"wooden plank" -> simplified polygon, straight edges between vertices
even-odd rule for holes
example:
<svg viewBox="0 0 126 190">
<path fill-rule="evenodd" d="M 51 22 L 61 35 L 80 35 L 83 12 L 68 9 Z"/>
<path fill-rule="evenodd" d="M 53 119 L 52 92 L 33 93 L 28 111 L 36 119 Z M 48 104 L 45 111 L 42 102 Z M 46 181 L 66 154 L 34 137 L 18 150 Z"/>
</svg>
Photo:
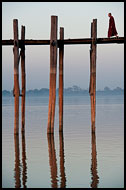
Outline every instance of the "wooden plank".
<svg viewBox="0 0 126 190">
<path fill-rule="evenodd" d="M 48 120 L 47 133 L 53 133 L 54 131 L 54 125 L 55 109 L 56 92 L 56 80 L 57 64 L 57 29 L 58 17 L 56 16 L 51 16 L 51 27 L 50 44 L 50 80 L 49 97 L 49 105 L 48 116 Z"/>
<path fill-rule="evenodd" d="M 64 45 L 63 45 L 59 47 L 59 131 L 62 132 L 63 130 L 63 87 L 64 85 L 63 76 L 64 78 L 63 74 L 64 70 L 63 66 L 64 67 L 63 63 L 64 59 Z M 64 38 L 64 28 L 60 28 L 60 40 L 63 40 Z"/>
<path fill-rule="evenodd" d="M 126 39 L 126 37 L 119 37 L 117 38 L 97 38 L 96 41 L 97 44 L 108 44 L 111 43 L 109 44 L 114 43 L 118 43 L 116 44 L 124 43 Z"/>
<path fill-rule="evenodd" d="M 25 45 L 22 43 L 20 54 L 21 54 L 21 71 L 22 85 L 22 92 L 21 107 L 22 121 L 22 132 L 25 131 L 25 94 L 26 88 L 25 90 L 26 86 L 26 81 L 25 66 Z M 25 38 L 25 26 L 22 26 L 21 29 L 21 40 L 23 40 L 24 42 Z"/>
<path fill-rule="evenodd" d="M 19 46 L 20 48 L 22 43 L 25 45 L 50 45 L 50 40 L 34 40 L 30 39 L 29 41 L 28 39 L 23 41 L 21 40 L 19 40 Z M 2 45 L 13 45 L 14 44 L 14 40 L 10 39 L 11 40 L 2 40 Z"/>
<path fill-rule="evenodd" d="M 83 38 L 79 39 L 63 39 L 65 40 L 61 43 L 64 43 L 64 45 L 74 45 L 87 44 L 91 44 L 92 43 L 92 39 L 90 38 Z M 117 37 L 119 38 L 97 38 L 96 41 L 97 44 L 102 44 L 117 43 L 124 43 L 124 42 L 126 39 L 126 38 L 122 37 Z M 60 43 L 59 39 L 58 42 L 59 43 Z"/>
<path fill-rule="evenodd" d="M 2 40 L 2 46 L 7 46 L 14 45 L 14 40 L 10 39 L 11 40 Z"/>
<path fill-rule="evenodd" d="M 14 97 L 15 111 L 14 126 L 14 134 L 18 134 L 19 132 L 19 49 L 18 34 L 18 21 L 19 20 L 15 19 L 13 21 L 14 38 L 14 46 L 13 50 L 14 56 Z"/>
<path fill-rule="evenodd" d="M 59 40 L 57 40 L 57 45 L 60 46 L 60 44 L 64 43 L 62 44 L 66 45 L 75 45 L 86 44 L 90 44 L 92 43 L 92 39 L 90 38 L 79 38 L 77 39 L 64 39 L 63 41 Z M 126 37 L 120 37 L 116 38 L 97 38 L 96 41 L 97 44 L 108 44 L 115 43 L 120 44 L 125 42 L 126 38 Z M 26 39 L 24 42 L 25 45 L 50 45 L 50 40 L 35 40 L 29 39 L 31 40 Z M 2 44 L 3 46 L 14 45 L 14 40 L 10 39 L 11 40 L 2 40 Z M 19 40 L 19 44 L 21 47 L 22 40 Z"/>
</svg>

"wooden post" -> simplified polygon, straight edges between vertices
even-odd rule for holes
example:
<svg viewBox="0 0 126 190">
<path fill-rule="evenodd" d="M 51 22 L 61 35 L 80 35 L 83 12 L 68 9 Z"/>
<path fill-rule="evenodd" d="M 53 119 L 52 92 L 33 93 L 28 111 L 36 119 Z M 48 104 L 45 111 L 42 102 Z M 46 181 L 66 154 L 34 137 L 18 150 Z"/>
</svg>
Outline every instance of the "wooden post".
<svg viewBox="0 0 126 190">
<path fill-rule="evenodd" d="M 48 120 L 47 133 L 53 133 L 54 131 L 54 125 L 55 109 L 56 92 L 56 80 L 57 64 L 57 29 L 58 17 L 56 16 L 51 16 L 51 28 L 50 45 L 50 80 L 49 97 L 49 105 L 48 116 Z"/>
<path fill-rule="evenodd" d="M 97 19 L 94 19 L 93 22 L 93 31 L 91 32 L 93 32 L 92 36 L 93 34 L 93 39 L 92 50 L 93 48 L 92 59 L 93 69 L 94 75 L 93 73 L 94 76 L 94 78 L 93 83 L 94 81 L 93 87 L 94 85 L 93 89 L 94 93 L 93 92 L 94 96 L 94 100 L 93 98 L 94 102 L 94 122 L 95 122 L 96 108 L 96 52 L 97 44 L 96 46 L 97 32 Z"/>
<path fill-rule="evenodd" d="M 91 23 L 91 32 L 92 42 L 90 52 L 90 84 L 89 91 L 91 99 L 91 119 L 92 129 L 92 133 L 96 132 L 95 131 L 95 121 L 96 105 L 95 107 L 96 103 L 96 46 L 97 30 L 97 19 L 93 19 L 93 23 Z"/>
<path fill-rule="evenodd" d="M 20 51 L 21 55 L 21 68 L 22 82 L 22 98 L 21 102 L 22 108 L 21 107 L 22 111 L 21 111 L 22 113 L 22 132 L 26 129 L 24 128 L 25 126 L 25 95 L 26 81 L 25 66 L 25 46 L 23 42 L 21 45 L 21 53 Z M 21 40 L 25 40 L 25 26 L 22 26 L 21 31 Z"/>
<path fill-rule="evenodd" d="M 97 170 L 97 157 L 96 144 L 96 140 L 95 133 L 92 133 L 92 143 L 91 141 L 92 147 L 92 152 L 91 167 L 91 171 L 92 177 L 91 188 L 97 188 L 99 182 L 99 178 Z"/>
<path fill-rule="evenodd" d="M 63 66 L 64 51 L 64 44 L 61 44 L 59 48 L 59 131 L 62 132 L 63 130 L 63 91 L 64 85 L 63 76 L 64 68 L 63 70 L 64 64 Z M 64 28 L 60 28 L 60 40 L 64 40 Z"/>
<path fill-rule="evenodd" d="M 18 134 L 19 132 L 19 48 L 18 33 L 18 21 L 19 20 L 15 19 L 13 21 L 14 38 L 14 46 L 13 50 L 14 56 L 14 97 L 15 101 L 14 99 L 15 109 L 15 113 L 14 128 L 14 134 Z"/>
<path fill-rule="evenodd" d="M 90 95 L 93 94 L 92 89 L 93 91 L 92 84 L 92 43 L 90 46 L 90 78 L 89 91 Z M 93 23 L 91 23 L 91 39 L 92 37 L 92 27 Z"/>
</svg>

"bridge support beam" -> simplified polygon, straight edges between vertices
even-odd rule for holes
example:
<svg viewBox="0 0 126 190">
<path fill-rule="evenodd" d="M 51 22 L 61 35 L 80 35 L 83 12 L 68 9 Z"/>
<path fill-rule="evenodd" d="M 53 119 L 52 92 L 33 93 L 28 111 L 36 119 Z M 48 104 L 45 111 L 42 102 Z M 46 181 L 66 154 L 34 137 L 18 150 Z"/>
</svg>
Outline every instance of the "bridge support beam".
<svg viewBox="0 0 126 190">
<path fill-rule="evenodd" d="M 48 116 L 48 120 L 47 133 L 54 133 L 54 125 L 55 109 L 56 93 L 56 81 L 57 65 L 57 29 L 58 17 L 56 16 L 51 16 L 51 28 L 50 45 L 50 80 L 49 95 L 49 99 Z"/>
<path fill-rule="evenodd" d="M 13 50 L 14 56 L 14 87 L 13 91 L 14 97 L 14 107 L 15 105 L 14 111 L 15 115 L 14 120 L 14 134 L 19 134 L 19 92 L 20 94 L 19 89 L 19 48 L 18 33 L 18 20 L 16 19 L 14 19 L 13 22 L 14 39 L 14 46 Z"/>
<path fill-rule="evenodd" d="M 22 43 L 21 48 L 21 53 L 20 51 L 21 57 L 21 68 L 22 82 L 22 96 L 21 103 L 22 109 L 21 107 L 22 111 L 21 109 L 22 115 L 22 129 L 21 129 L 23 133 L 25 130 L 25 97 L 26 85 L 26 81 L 25 66 L 25 47 L 24 43 Z M 25 38 L 25 26 L 22 26 L 21 31 L 21 40 L 23 40 L 24 42 Z"/>
<path fill-rule="evenodd" d="M 64 73 L 64 68 L 62 67 L 64 67 L 63 63 L 64 55 L 64 45 L 62 42 L 59 48 L 59 131 L 62 132 L 63 130 L 63 91 L 64 85 L 63 76 L 64 78 L 63 74 L 64 75 L 63 71 Z M 64 40 L 64 28 L 60 28 L 60 40 Z"/>
<path fill-rule="evenodd" d="M 91 23 L 91 34 L 92 42 L 90 48 L 90 85 L 89 89 L 91 104 L 91 119 L 92 133 L 95 133 L 95 123 L 96 107 L 96 51 L 97 45 L 96 47 L 97 31 L 97 19 L 93 19 L 93 23 Z"/>
</svg>

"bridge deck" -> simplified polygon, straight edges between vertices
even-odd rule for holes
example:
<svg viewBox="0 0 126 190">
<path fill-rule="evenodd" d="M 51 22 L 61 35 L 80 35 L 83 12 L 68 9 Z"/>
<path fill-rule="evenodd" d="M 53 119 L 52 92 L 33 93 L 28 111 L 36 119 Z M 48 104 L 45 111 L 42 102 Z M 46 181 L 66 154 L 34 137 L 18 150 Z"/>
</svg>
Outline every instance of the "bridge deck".
<svg viewBox="0 0 126 190">
<path fill-rule="evenodd" d="M 71 39 L 57 40 L 59 46 L 62 42 L 62 44 L 67 45 L 72 45 L 87 44 L 91 44 L 92 40 L 91 38 L 80 38 L 76 39 Z M 97 38 L 96 40 L 96 44 L 105 44 L 116 43 L 121 44 L 119 43 L 124 43 L 124 42 L 126 38 L 122 37 L 117 37 L 119 38 L 113 37 L 115 38 Z M 50 45 L 50 40 L 37 40 L 29 39 L 31 40 L 25 39 L 27 40 L 24 40 L 24 45 Z M 10 39 L 11 40 L 2 40 L 2 44 L 3 46 L 14 45 L 14 40 Z M 19 40 L 19 44 L 21 44 L 23 41 L 21 40 Z"/>
</svg>

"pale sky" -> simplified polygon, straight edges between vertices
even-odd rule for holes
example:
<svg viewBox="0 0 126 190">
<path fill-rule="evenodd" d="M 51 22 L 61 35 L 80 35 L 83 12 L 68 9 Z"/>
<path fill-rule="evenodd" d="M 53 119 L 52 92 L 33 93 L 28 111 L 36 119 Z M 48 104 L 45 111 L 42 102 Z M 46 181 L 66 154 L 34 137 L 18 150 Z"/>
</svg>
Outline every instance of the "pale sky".
<svg viewBox="0 0 126 190">
<path fill-rule="evenodd" d="M 73 38 L 90 38 L 90 28 L 92 20 L 96 18 L 97 20 L 97 37 L 107 37 L 109 21 L 108 14 L 110 11 L 114 17 L 118 34 L 121 38 L 124 36 L 124 2 L 2 2 L 2 39 L 13 39 L 13 19 L 18 19 L 19 33 L 19 40 L 21 36 L 21 25 L 25 25 L 26 29 L 26 39 L 50 39 L 51 14 L 58 16 L 58 39 L 59 37 L 59 28 L 64 26 L 64 39 Z M 108 44 L 102 45 L 98 44 L 97 47 L 96 89 L 103 89 L 107 86 L 113 89 L 118 86 L 124 88 L 124 44 Z M 74 85 L 78 85 L 83 89 L 89 89 L 90 67 L 90 54 L 89 56 L 90 45 L 67 45 L 64 49 L 64 87 L 66 88 Z M 26 46 L 26 89 L 45 88 L 49 88 L 50 49 L 49 46 Z M 13 46 L 3 46 L 2 51 L 2 90 L 13 90 L 13 71 L 14 67 L 13 50 Z M 57 60 L 57 89 L 58 87 L 58 71 L 59 65 Z"/>
</svg>

